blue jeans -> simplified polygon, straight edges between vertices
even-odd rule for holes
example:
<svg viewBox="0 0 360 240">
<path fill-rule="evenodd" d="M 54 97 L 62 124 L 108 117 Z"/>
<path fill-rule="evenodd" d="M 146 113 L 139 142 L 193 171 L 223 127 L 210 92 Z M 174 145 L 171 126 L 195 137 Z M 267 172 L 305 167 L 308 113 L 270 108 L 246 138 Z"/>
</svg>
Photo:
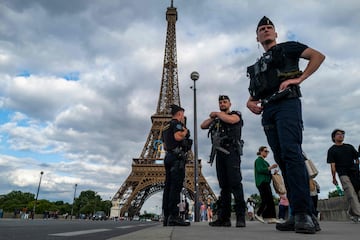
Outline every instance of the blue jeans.
<svg viewBox="0 0 360 240">
<path fill-rule="evenodd" d="M 292 99 L 286 99 L 266 105 L 263 111 L 262 118 L 262 124 L 269 144 L 273 152 L 274 159 L 279 166 L 282 172 L 290 204 L 294 215 L 301 213 L 311 214 L 313 209 L 313 205 L 310 198 L 309 181 L 308 175 L 302 153 L 302 135 L 303 127 L 301 103 L 300 98 L 294 98 Z"/>
</svg>

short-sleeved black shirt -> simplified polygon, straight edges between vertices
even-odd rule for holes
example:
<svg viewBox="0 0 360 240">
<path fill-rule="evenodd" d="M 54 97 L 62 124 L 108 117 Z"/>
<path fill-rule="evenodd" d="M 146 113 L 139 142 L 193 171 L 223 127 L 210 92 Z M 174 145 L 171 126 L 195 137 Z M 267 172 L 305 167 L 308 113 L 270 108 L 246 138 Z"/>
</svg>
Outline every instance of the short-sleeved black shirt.
<svg viewBox="0 0 360 240">
<path fill-rule="evenodd" d="M 183 124 L 179 121 L 175 119 L 172 119 L 164 128 L 162 137 L 167 151 L 171 150 L 179 146 L 181 142 L 182 141 L 176 141 L 174 135 L 175 133 L 179 131 L 183 131 Z"/>
<path fill-rule="evenodd" d="M 327 163 L 335 163 L 336 170 L 339 176 L 344 175 L 348 175 L 348 172 L 352 169 L 350 168 L 354 168 L 354 160 L 358 159 L 358 154 L 354 147 L 352 145 L 343 143 L 345 144 L 339 145 L 333 145 L 333 146 L 329 148 L 327 156 Z"/>
</svg>

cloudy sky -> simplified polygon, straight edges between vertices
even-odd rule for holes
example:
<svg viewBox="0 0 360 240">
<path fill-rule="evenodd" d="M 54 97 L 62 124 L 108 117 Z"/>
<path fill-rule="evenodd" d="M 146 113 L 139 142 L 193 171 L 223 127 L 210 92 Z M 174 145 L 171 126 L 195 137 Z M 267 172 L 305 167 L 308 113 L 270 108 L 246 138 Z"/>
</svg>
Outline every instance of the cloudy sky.
<svg viewBox="0 0 360 240">
<path fill-rule="evenodd" d="M 58 0 L 1 0 L 0 8 L 0 194 L 6 194 L 13 190 L 36 193 L 40 172 L 44 170 L 39 199 L 60 200 L 71 202 L 74 191 L 74 184 L 78 184 L 77 191 L 95 190 L 105 201 L 113 196 L 131 172 L 132 158 L 139 158 L 151 126 L 151 116 L 156 110 L 160 87 L 167 23 L 165 17 L 166 9 L 170 4 L 170 0 L 78 0 L 69 2 Z M 267 144 L 260 122 L 260 117 L 251 113 L 246 107 L 248 80 L 246 76 L 246 67 L 254 63 L 264 50 L 257 45 L 255 31 L 258 20 L 265 15 L 271 18 L 275 25 L 280 41 L 294 40 L 304 43 L 326 55 L 326 59 L 318 71 L 302 84 L 303 101 L 304 139 L 303 149 L 314 162 L 320 171 L 317 179 L 321 186 L 320 198 L 326 198 L 329 191 L 336 189 L 331 182 L 330 167 L 326 163 L 326 151 L 332 144 L 329 133 L 335 128 L 343 128 L 346 132 L 345 141 L 357 147 L 360 142 L 359 104 L 360 48 L 359 43 L 360 4 L 358 0 L 336 1 L 305 0 L 301 1 L 223 0 L 173 0 L 178 12 L 178 19 L 176 27 L 179 79 L 181 102 L 186 111 L 189 129 L 193 131 L 193 94 L 190 73 L 195 70 L 201 74 L 197 83 L 198 125 L 213 111 L 218 110 L 217 99 L 219 94 L 228 94 L 232 101 L 232 110 L 241 110 L 245 123 L 243 134 L 245 145 L 242 168 L 245 197 L 257 192 L 254 182 L 253 165 L 258 147 Z M 206 131 L 198 130 L 199 158 L 203 160 L 203 174 L 217 195 L 219 191 L 214 168 L 206 163 L 210 149 Z M 157 194 L 148 200 L 144 207 L 149 211 L 160 205 L 161 194 Z M 268 162 L 273 163 L 273 156 L 269 155 Z M 301 62 L 302 68 L 307 63 Z"/>
</svg>

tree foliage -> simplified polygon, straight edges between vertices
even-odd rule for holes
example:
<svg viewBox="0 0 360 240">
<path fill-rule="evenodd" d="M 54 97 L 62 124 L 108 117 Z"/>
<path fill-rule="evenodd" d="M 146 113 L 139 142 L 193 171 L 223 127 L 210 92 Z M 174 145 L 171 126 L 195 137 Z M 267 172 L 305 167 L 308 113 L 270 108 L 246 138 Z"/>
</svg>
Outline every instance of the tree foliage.
<svg viewBox="0 0 360 240">
<path fill-rule="evenodd" d="M 7 212 L 12 212 L 16 210 L 19 210 L 23 208 L 28 208 L 34 205 L 31 205 L 34 200 L 34 194 L 30 193 L 23 193 L 20 191 L 13 191 L 6 195 L 3 195 L 0 199 L 0 208 Z"/>
<path fill-rule="evenodd" d="M 59 214 L 64 214 L 66 213 L 71 214 L 72 209 L 75 216 L 79 216 L 79 214 L 86 214 L 91 216 L 94 212 L 99 211 L 103 211 L 108 214 L 110 214 L 110 209 L 112 205 L 111 201 L 107 200 L 103 202 L 101 198 L 96 192 L 89 190 L 80 193 L 79 197 L 74 200 L 74 205 L 60 201 L 51 202 L 45 199 L 38 199 L 35 209 L 36 214 L 41 214 L 45 212 L 56 212 Z M 10 212 L 19 211 L 25 208 L 31 211 L 34 207 L 35 201 L 35 195 L 31 193 L 24 193 L 20 191 L 13 191 L 5 195 L 0 196 L 0 209 L 3 209 L 4 212 Z"/>
</svg>

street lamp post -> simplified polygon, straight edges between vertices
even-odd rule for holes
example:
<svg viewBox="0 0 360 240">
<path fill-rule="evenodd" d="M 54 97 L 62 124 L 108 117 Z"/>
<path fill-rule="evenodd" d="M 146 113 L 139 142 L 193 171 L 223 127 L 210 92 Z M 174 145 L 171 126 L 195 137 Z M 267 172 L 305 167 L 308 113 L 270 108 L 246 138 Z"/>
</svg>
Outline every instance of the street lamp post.
<svg viewBox="0 0 360 240">
<path fill-rule="evenodd" d="M 195 222 L 199 222 L 199 210 L 198 203 L 199 199 L 198 192 L 198 151 L 197 130 L 197 115 L 196 94 L 196 82 L 199 78 L 199 73 L 195 71 L 193 72 L 192 72 L 190 76 L 194 83 L 193 82 L 194 102 L 194 182 L 195 186 L 194 195 L 195 200 L 194 198 L 195 209 L 194 214 Z"/>
<path fill-rule="evenodd" d="M 72 204 L 71 215 L 70 219 L 72 219 L 73 214 L 74 204 L 76 194 L 77 184 L 75 184 L 74 191 L 73 203 Z"/>
<path fill-rule="evenodd" d="M 40 178 L 37 190 L 37 192 L 34 205 L 33 208 L 32 220 L 33 219 L 34 219 L 36 207 L 37 203 L 38 197 L 39 192 L 42 178 L 42 176 L 44 172 L 42 170 L 40 173 Z"/>
</svg>

